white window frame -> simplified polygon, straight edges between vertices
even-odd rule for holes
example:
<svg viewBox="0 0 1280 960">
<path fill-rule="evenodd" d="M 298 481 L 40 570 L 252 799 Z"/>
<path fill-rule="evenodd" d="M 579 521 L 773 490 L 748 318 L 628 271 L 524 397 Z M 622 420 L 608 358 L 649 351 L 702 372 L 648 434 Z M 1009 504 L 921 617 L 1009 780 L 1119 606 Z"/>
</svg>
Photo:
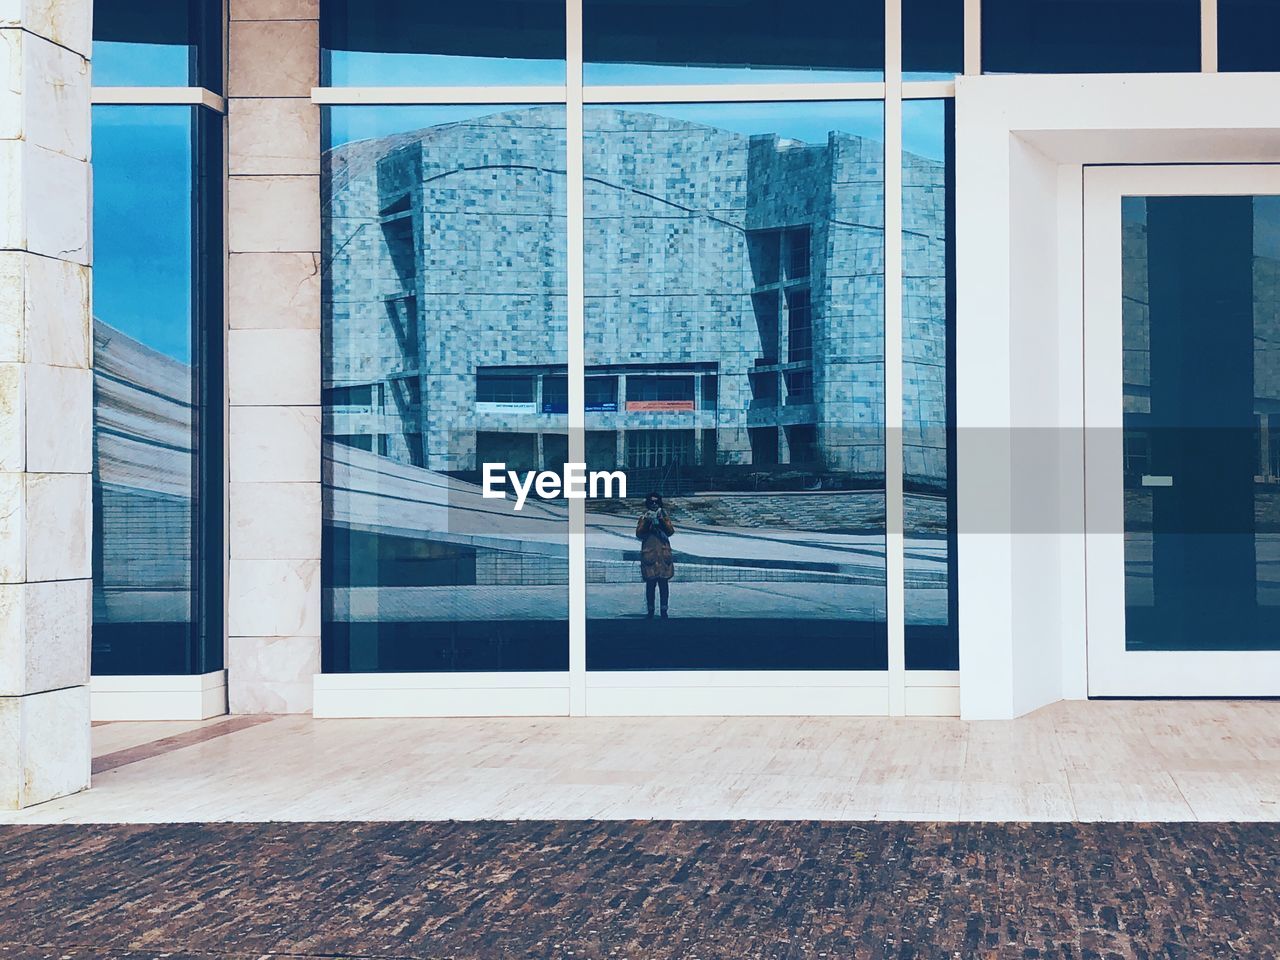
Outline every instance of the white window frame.
<svg viewBox="0 0 1280 960">
<path fill-rule="evenodd" d="M 1280 165 L 1149 165 L 1085 167 L 1084 174 L 1084 384 L 1086 440 L 1085 457 L 1085 555 L 1088 686 L 1089 696 L 1275 696 L 1280 672 L 1280 651 L 1131 651 L 1125 649 L 1125 606 L 1121 312 L 1122 297 L 1121 198 L 1128 196 L 1216 196 L 1280 194 Z"/>
<path fill-rule="evenodd" d="M 891 715 L 958 713 L 959 671 L 906 671 L 905 664 L 903 417 L 902 103 L 914 99 L 954 99 L 955 83 L 949 80 L 903 81 L 901 0 L 885 0 L 885 59 L 883 80 L 870 82 L 721 84 L 583 85 L 582 0 L 567 0 L 565 86 L 325 87 L 313 89 L 312 100 L 319 105 L 462 104 L 564 104 L 567 110 L 568 350 L 570 459 L 581 461 L 585 455 L 583 276 L 582 110 L 583 104 L 880 101 L 884 108 L 885 176 L 885 290 L 897 293 L 886 297 L 884 324 L 887 537 L 886 541 L 888 669 L 884 671 L 829 672 L 651 671 L 604 673 L 586 671 L 585 504 L 570 501 L 569 594 L 569 671 L 565 680 L 569 713 L 886 713 Z M 981 0 L 963 0 L 964 76 L 982 73 Z M 1202 0 L 1202 72 L 1217 69 L 1217 0 Z M 338 674 L 323 678 L 329 692 L 346 683 Z M 831 690 L 842 685 L 852 692 L 843 700 Z M 545 704 L 559 713 L 559 693 Z M 494 675 L 492 689 L 502 689 L 501 675 Z M 431 685 L 442 675 L 430 675 Z"/>
<path fill-rule="evenodd" d="M 223 669 L 200 675 L 91 676 L 91 717 L 94 721 L 204 719 L 227 713 L 227 579 L 229 572 L 229 476 L 227 459 L 224 455 L 222 487 L 222 542 Z M 228 418 L 227 359 L 225 355 L 227 312 L 226 294 L 227 260 L 227 152 L 226 97 L 202 86 L 91 86 L 90 106 L 195 106 L 221 116 L 223 196 L 222 224 L 223 326 L 223 451 L 229 450 Z M 220 60 L 222 89 L 227 90 L 228 1 L 223 0 Z"/>
</svg>

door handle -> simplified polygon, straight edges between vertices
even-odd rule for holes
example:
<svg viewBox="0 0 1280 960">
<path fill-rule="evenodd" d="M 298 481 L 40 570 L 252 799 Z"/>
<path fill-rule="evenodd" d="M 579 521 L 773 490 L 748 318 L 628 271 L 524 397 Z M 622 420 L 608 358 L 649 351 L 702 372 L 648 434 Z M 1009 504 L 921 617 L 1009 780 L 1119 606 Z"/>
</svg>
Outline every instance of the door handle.
<svg viewBox="0 0 1280 960">
<path fill-rule="evenodd" d="M 1141 486 L 1146 487 L 1173 487 L 1173 477 L 1170 475 L 1157 475 L 1143 474 L 1141 477 Z"/>
</svg>

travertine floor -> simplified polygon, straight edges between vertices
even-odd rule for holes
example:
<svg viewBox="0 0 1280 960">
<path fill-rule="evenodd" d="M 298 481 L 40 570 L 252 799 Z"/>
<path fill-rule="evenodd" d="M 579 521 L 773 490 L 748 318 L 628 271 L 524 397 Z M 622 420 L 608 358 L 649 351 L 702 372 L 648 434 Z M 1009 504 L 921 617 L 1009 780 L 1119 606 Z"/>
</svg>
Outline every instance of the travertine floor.
<svg viewBox="0 0 1280 960">
<path fill-rule="evenodd" d="M 90 792 L 0 817 L 0 822 L 120 822 L 543 819 L 1138 820 L 1280 820 L 1280 701 L 1097 701 L 1060 703 L 1013 722 L 967 722 L 945 719 L 752 718 L 315 720 L 304 716 L 207 721 L 203 724 L 108 724 L 94 727 L 98 772 Z"/>
</svg>

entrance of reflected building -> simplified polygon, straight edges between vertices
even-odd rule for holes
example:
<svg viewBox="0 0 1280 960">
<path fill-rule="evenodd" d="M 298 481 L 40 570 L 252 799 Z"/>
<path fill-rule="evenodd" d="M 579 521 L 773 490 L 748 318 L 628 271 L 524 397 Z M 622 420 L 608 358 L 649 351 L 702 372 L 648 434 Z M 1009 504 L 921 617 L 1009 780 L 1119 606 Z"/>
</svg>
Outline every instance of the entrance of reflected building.
<svg viewBox="0 0 1280 960">
<path fill-rule="evenodd" d="M 1280 696 L 1280 165 L 1094 167 L 1085 169 L 1085 309 L 1084 326 L 1088 670 L 1090 696 Z"/>
</svg>

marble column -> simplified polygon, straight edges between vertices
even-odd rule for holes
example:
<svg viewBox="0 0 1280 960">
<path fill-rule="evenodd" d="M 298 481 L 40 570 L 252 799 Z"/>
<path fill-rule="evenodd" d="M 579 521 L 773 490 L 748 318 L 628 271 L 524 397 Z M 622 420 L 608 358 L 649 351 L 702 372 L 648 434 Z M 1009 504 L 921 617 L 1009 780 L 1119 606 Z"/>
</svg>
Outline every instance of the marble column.
<svg viewBox="0 0 1280 960">
<path fill-rule="evenodd" d="M 89 168 L 91 0 L 0 0 L 0 267 L 0 809 L 22 808 L 87 788 L 90 774 L 89 657 L 91 611 L 91 544 L 92 386 L 90 324 L 90 172 Z"/>
<path fill-rule="evenodd" d="M 309 99 L 319 80 L 318 0 L 230 0 L 228 145 L 228 369 L 230 488 L 228 630 L 228 692 L 231 713 L 291 713 L 311 710 L 313 677 L 320 667 L 320 339 L 319 110 Z"/>
</svg>

